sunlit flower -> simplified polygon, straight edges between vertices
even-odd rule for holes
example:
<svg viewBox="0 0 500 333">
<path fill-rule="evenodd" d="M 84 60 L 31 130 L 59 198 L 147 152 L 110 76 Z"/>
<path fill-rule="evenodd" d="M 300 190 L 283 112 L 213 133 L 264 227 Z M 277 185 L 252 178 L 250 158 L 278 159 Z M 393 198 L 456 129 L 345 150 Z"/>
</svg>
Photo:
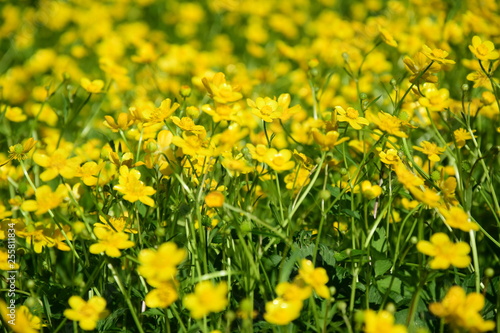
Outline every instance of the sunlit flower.
<svg viewBox="0 0 500 333">
<path fill-rule="evenodd" d="M 203 138 L 206 134 L 206 132 L 205 128 L 201 125 L 196 125 L 193 120 L 192 118 L 188 117 L 179 118 L 174 116 L 171 117 L 172 122 L 184 131 L 190 132 L 194 134 L 198 135 Z"/>
<path fill-rule="evenodd" d="M 299 189 L 309 184 L 310 180 L 311 172 L 305 168 L 301 167 L 300 168 L 296 169 L 286 176 L 285 176 L 284 180 L 286 185 L 286 188 L 290 190 L 294 189 L 294 192 L 298 192 Z"/>
<path fill-rule="evenodd" d="M 148 196 L 150 196 L 156 193 L 156 190 L 149 186 L 145 186 L 143 182 L 140 179 L 141 175 L 139 171 L 134 169 L 130 169 L 124 165 L 120 167 L 119 185 L 113 186 L 114 190 L 118 191 L 124 195 L 124 199 L 131 202 L 141 201 L 143 203 L 149 206 L 154 206 L 154 200 Z"/>
<path fill-rule="evenodd" d="M 98 296 L 94 296 L 87 302 L 79 296 L 71 296 L 68 302 L 71 308 L 64 311 L 64 316 L 70 320 L 78 321 L 81 329 L 90 331 L 95 329 L 99 320 L 106 318 L 109 312 L 106 308 L 106 300 L 103 298 Z"/>
<path fill-rule="evenodd" d="M 385 310 L 381 310 L 378 312 L 369 309 L 364 311 L 364 332 L 367 333 L 406 333 L 408 329 L 404 326 L 399 324 L 394 324 L 395 320 L 393 314 Z"/>
<path fill-rule="evenodd" d="M 117 232 L 103 228 L 96 227 L 98 228 L 94 228 L 94 233 L 98 239 L 98 242 L 91 245 L 88 252 L 95 254 L 99 254 L 104 252 L 108 256 L 113 257 L 117 257 L 121 256 L 120 250 L 126 249 L 134 246 L 136 244 L 134 242 L 129 240 L 129 235 L 123 232 Z"/>
<path fill-rule="evenodd" d="M 431 62 L 422 52 L 418 52 L 413 58 L 407 57 L 404 58 L 403 61 L 406 67 L 411 73 L 410 82 L 415 83 L 419 83 L 420 81 L 434 83 L 438 82 L 438 78 L 435 74 L 441 70 L 441 65 L 436 62 L 431 63 Z"/>
<path fill-rule="evenodd" d="M 131 228 L 128 227 L 129 223 L 125 216 L 119 217 L 115 217 L 109 216 L 106 218 L 100 215 L 99 220 L 103 223 L 95 223 L 93 228 L 103 228 L 109 231 L 120 232 L 131 233 L 135 234 L 138 232 L 137 229 Z"/>
<path fill-rule="evenodd" d="M 433 190 L 428 188 L 424 188 L 423 190 L 418 187 L 411 187 L 407 189 L 412 193 L 412 194 L 416 200 L 430 207 L 431 207 L 435 208 L 440 206 L 440 202 L 441 198 L 437 192 Z"/>
<path fill-rule="evenodd" d="M 274 148 L 270 148 L 267 152 L 264 162 L 270 166 L 274 170 L 279 172 L 289 170 L 295 166 L 295 162 L 291 160 L 292 156 L 292 151 L 285 149 L 278 151 Z"/>
<path fill-rule="evenodd" d="M 310 285 L 306 284 L 303 279 L 296 279 L 293 283 L 285 282 L 279 283 L 276 287 L 276 294 L 280 297 L 287 301 L 303 301 L 310 297 L 312 293 L 313 289 Z"/>
<path fill-rule="evenodd" d="M 417 244 L 417 249 L 424 254 L 434 257 L 429 264 L 432 269 L 447 269 L 451 265 L 452 265 L 458 268 L 465 268 L 470 264 L 471 260 L 468 254 L 470 251 L 470 246 L 464 242 L 453 243 L 445 233 L 436 233 L 431 236 L 430 241 L 419 241 Z"/>
<path fill-rule="evenodd" d="M 383 28 L 382 28 L 379 24 L 378 29 L 380 33 L 380 36 L 383 42 L 390 46 L 395 47 L 399 46 L 398 45 L 398 44 L 392 35 L 389 31 Z"/>
<path fill-rule="evenodd" d="M 264 315 L 264 319 L 268 322 L 272 324 L 279 325 L 286 325 L 299 317 L 303 306 L 303 302 L 299 300 L 291 301 L 287 301 L 282 298 L 278 298 L 266 303 L 265 307 L 266 311 Z"/>
<path fill-rule="evenodd" d="M 227 297 L 228 289 L 227 283 L 224 280 L 215 286 L 211 281 L 201 281 L 196 285 L 193 293 L 186 295 L 183 299 L 183 304 L 191 313 L 191 317 L 195 319 L 200 319 L 212 312 L 216 313 L 225 309 L 229 302 Z"/>
<path fill-rule="evenodd" d="M 369 121 L 365 118 L 359 116 L 359 112 L 355 109 L 351 107 L 348 107 L 346 111 L 342 107 L 338 106 L 337 105 L 335 109 L 337 113 L 337 121 L 342 122 L 348 122 L 349 125 L 354 129 L 358 130 L 362 128 L 361 124 L 362 125 L 368 125 Z"/>
<path fill-rule="evenodd" d="M 499 52 L 495 49 L 495 45 L 490 41 L 484 41 L 478 36 L 473 36 L 472 41 L 472 45 L 468 46 L 470 51 L 480 60 L 484 61 L 495 60 L 499 58 Z"/>
<path fill-rule="evenodd" d="M 23 144 L 18 144 L 9 147 L 9 156 L 6 162 L 0 164 L 0 166 L 4 165 L 10 161 L 13 160 L 24 160 L 28 158 L 28 152 L 31 151 L 37 142 L 37 141 L 32 138 L 28 138 Z"/>
<path fill-rule="evenodd" d="M 473 292 L 467 295 L 463 289 L 459 286 L 452 286 L 448 291 L 442 301 L 430 304 L 429 309 L 433 314 L 445 320 L 445 322 L 449 324 L 456 329 L 463 329 L 475 333 L 491 331 L 495 326 L 495 322 L 490 320 L 485 321 L 482 317 L 480 313 L 485 304 L 485 300 L 482 294 Z"/>
<path fill-rule="evenodd" d="M 167 98 L 161 102 L 160 107 L 154 109 L 149 116 L 144 125 L 149 126 L 155 124 L 162 123 L 170 117 L 180 107 L 179 103 L 172 103 L 171 99 Z"/>
<path fill-rule="evenodd" d="M 37 333 L 42 327 L 42 323 L 40 317 L 33 315 L 26 306 L 22 305 L 15 309 L 15 316 L 12 318 L 10 315 L 11 313 L 6 304 L 3 300 L 0 300 L 0 313 L 2 317 L 8 328 L 10 328 L 13 332 L 18 333 Z"/>
<path fill-rule="evenodd" d="M 391 115 L 391 114 L 381 111 L 379 111 L 376 118 L 372 120 L 381 130 L 391 135 L 399 137 L 407 138 L 409 136 L 401 130 L 402 122 L 399 118 Z"/>
<path fill-rule="evenodd" d="M 449 107 L 450 103 L 449 96 L 449 92 L 447 88 L 443 88 L 438 90 L 436 89 L 430 89 L 426 92 L 426 96 L 419 97 L 419 102 L 422 106 L 426 107 L 431 111 L 443 111 Z"/>
<path fill-rule="evenodd" d="M 393 170 L 394 170 L 400 183 L 402 183 L 404 187 L 408 189 L 409 188 L 416 187 L 424 184 L 424 181 L 419 177 L 408 169 L 403 163 L 399 163 L 394 166 Z"/>
</svg>

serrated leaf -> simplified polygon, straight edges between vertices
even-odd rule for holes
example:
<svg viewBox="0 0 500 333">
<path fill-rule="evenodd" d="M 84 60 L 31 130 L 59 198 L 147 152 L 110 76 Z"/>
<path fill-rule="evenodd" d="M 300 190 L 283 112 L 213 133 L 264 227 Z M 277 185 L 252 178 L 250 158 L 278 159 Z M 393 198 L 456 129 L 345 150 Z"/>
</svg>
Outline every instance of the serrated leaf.
<svg viewBox="0 0 500 333">
<path fill-rule="evenodd" d="M 320 244 L 319 252 L 324 262 L 330 266 L 334 267 L 336 263 L 335 254 L 335 253 L 333 250 L 322 244 Z"/>
</svg>

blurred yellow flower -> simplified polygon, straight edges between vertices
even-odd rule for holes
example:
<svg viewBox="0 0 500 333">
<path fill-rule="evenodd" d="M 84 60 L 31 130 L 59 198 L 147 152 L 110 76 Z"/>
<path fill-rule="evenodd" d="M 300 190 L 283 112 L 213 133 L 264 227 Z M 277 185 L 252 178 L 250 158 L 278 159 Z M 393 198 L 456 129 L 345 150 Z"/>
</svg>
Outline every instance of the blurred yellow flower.
<svg viewBox="0 0 500 333">
<path fill-rule="evenodd" d="M 272 324 L 279 325 L 286 325 L 299 317 L 303 306 L 303 302 L 299 300 L 292 301 L 288 301 L 282 298 L 278 298 L 266 303 L 265 307 L 266 311 L 264 315 L 264 319 L 268 322 Z"/>
<path fill-rule="evenodd" d="M 470 132 L 463 128 L 459 128 L 453 132 L 455 141 L 457 146 L 457 148 L 461 148 L 465 146 L 466 140 L 468 140 L 472 139 L 472 136 Z M 471 131 L 474 132 L 475 132 L 475 130 Z"/>
<path fill-rule="evenodd" d="M 443 319 L 455 329 L 464 329 L 470 332 L 476 333 L 489 331 L 495 328 L 495 322 L 490 320 L 485 321 L 479 312 L 484 308 L 485 300 L 482 294 L 473 292 L 467 295 L 463 289 L 459 286 L 452 286 L 447 293 L 441 302 L 431 303 L 429 306 L 429 310 L 435 315 Z"/>
<path fill-rule="evenodd" d="M 168 282 L 164 283 L 157 288 L 152 290 L 146 295 L 144 300 L 147 306 L 151 308 L 165 308 L 169 306 L 178 299 L 178 295 L 176 287 L 173 281 Z"/>
<path fill-rule="evenodd" d="M 124 131 L 134 124 L 135 120 L 133 116 L 131 114 L 127 113 L 120 113 L 118 116 L 117 120 L 115 121 L 113 117 L 109 116 L 108 115 L 104 116 L 105 120 L 103 123 L 106 127 L 110 128 L 113 132 L 117 132 L 120 130 Z"/>
<path fill-rule="evenodd" d="M 422 240 L 417 243 L 417 248 L 420 252 L 429 256 L 434 257 L 429 264 L 432 269 L 447 269 L 451 265 L 452 265 L 458 268 L 465 268 L 470 264 L 471 260 L 468 254 L 470 251 L 470 246 L 464 242 L 453 243 L 445 233 L 435 233 L 430 237 L 430 242 Z"/>
<path fill-rule="evenodd" d="M 106 308 L 106 300 L 103 298 L 98 296 L 94 296 L 87 302 L 79 296 L 71 296 L 68 302 L 71 308 L 64 311 L 64 316 L 70 320 L 78 321 L 81 329 L 89 331 L 95 329 L 98 321 L 107 317 L 109 312 Z"/>
<path fill-rule="evenodd" d="M 224 203 L 225 198 L 223 194 L 221 192 L 217 191 L 212 191 L 205 196 L 205 202 L 208 207 L 215 208 L 222 207 Z"/>
<path fill-rule="evenodd" d="M 326 285 L 329 279 L 325 269 L 320 267 L 319 268 L 315 268 L 311 260 L 303 259 L 300 264 L 299 277 L 308 285 L 312 286 L 315 292 L 321 297 L 326 298 L 330 298 L 330 293 L 329 289 Z"/>
<path fill-rule="evenodd" d="M 44 181 L 48 181 L 53 179 L 60 175 L 65 178 L 68 179 L 74 178 L 77 170 L 80 164 L 82 159 L 78 156 L 69 158 L 70 153 L 68 150 L 59 148 L 50 154 L 35 152 L 33 156 L 34 162 L 46 169 L 40 174 L 40 178 Z"/>
<path fill-rule="evenodd" d="M 177 266 L 187 257 L 187 251 L 184 249 L 179 249 L 175 243 L 171 242 L 167 242 L 160 245 L 157 250 L 151 249 L 144 249 L 140 251 L 138 258 L 140 265 L 138 269 L 139 274 L 145 278 L 149 284 L 155 287 L 160 287 L 165 283 L 174 279 L 177 273 Z"/>
<path fill-rule="evenodd" d="M 42 324 L 41 319 L 37 316 L 33 315 L 26 306 L 22 305 L 14 309 L 15 313 L 13 314 L 4 301 L 0 299 L 0 313 L 7 327 L 11 329 L 14 333 L 37 333 L 42 328 Z"/>
<path fill-rule="evenodd" d="M 212 312 L 216 313 L 225 309 L 229 302 L 227 297 L 228 289 L 227 282 L 223 281 L 216 285 L 215 285 L 210 281 L 203 281 L 196 284 L 196 285 L 193 293 L 186 295 L 183 299 L 183 304 L 191 313 L 191 317 L 195 319 L 200 319 Z"/>
<path fill-rule="evenodd" d="M 314 141 L 320 146 L 322 151 L 327 151 L 332 149 L 336 146 L 341 144 L 349 140 L 349 137 L 344 137 L 339 140 L 340 133 L 336 131 L 329 131 L 325 134 L 321 133 L 317 128 L 313 128 L 311 131 Z"/>
<path fill-rule="evenodd" d="M 68 194 L 68 188 L 63 184 L 59 184 L 55 192 L 52 191 L 51 187 L 47 185 L 43 185 L 36 189 L 35 194 L 37 200 L 27 200 L 22 203 L 21 208 L 22 209 L 29 212 L 34 211 L 36 215 L 41 215 L 61 205 Z"/>
<path fill-rule="evenodd" d="M 400 164 L 401 160 L 398 154 L 398 151 L 394 149 L 389 149 L 385 151 L 382 151 L 384 150 L 379 151 L 379 156 L 381 161 L 386 164 L 389 165 L 396 165 Z"/>
<path fill-rule="evenodd" d="M 101 93 L 103 88 L 104 88 L 104 81 L 100 80 L 95 80 L 91 81 L 87 78 L 83 77 L 80 81 L 81 86 L 88 92 L 91 93 Z"/>
<path fill-rule="evenodd" d="M 227 83 L 224 73 L 219 72 L 214 75 L 211 79 L 205 77 L 201 80 L 203 84 L 207 90 L 211 98 L 213 98 L 215 102 L 223 104 L 234 102 L 239 100 L 244 96 L 239 92 L 240 88 L 236 86 L 234 87 Z"/>
<path fill-rule="evenodd" d="M 364 311 L 364 333 L 406 333 L 408 329 L 404 326 L 399 324 L 394 323 L 395 320 L 393 314 L 385 310 L 381 310 L 378 312 L 369 309 Z"/>
<path fill-rule="evenodd" d="M 422 53 L 431 60 L 441 64 L 455 64 L 455 61 L 448 59 L 446 59 L 449 54 L 448 52 L 441 49 L 432 49 L 427 46 L 428 45 L 423 45 L 423 49 Z"/>
<path fill-rule="evenodd" d="M 446 224 L 447 224 L 453 228 L 459 229 L 463 231 L 467 232 L 471 230 L 479 230 L 479 226 L 474 222 L 470 221 L 468 214 L 461 208 L 457 206 L 447 209 L 443 207 L 439 209 L 439 210 L 445 219 Z"/>
<path fill-rule="evenodd" d="M 382 188 L 378 185 L 374 185 L 368 180 L 366 180 L 361 183 L 361 191 L 364 197 L 368 199 L 369 200 L 373 199 L 381 195 L 382 193 Z"/>
</svg>

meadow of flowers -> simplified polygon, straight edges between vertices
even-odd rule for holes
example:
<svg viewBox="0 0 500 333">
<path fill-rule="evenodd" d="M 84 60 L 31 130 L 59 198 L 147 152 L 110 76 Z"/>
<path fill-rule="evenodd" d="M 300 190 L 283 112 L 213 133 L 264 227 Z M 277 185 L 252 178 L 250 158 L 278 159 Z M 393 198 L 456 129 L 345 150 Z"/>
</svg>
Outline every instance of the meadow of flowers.
<svg viewBox="0 0 500 333">
<path fill-rule="evenodd" d="M 499 332 L 500 280 L 500 87 L 498 76 L 500 33 L 500 5 L 494 0 L 445 1 L 396 0 L 210 0 L 206 1 L 156 0 L 0 0 L 0 274 L 0 332 L 351 332 Z"/>
</svg>

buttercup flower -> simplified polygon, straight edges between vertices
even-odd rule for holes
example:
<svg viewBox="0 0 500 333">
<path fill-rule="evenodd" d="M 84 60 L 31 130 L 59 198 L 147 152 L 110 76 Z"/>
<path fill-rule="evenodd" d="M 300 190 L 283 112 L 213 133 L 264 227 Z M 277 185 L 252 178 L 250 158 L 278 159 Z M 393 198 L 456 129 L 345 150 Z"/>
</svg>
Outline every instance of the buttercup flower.
<svg viewBox="0 0 500 333">
<path fill-rule="evenodd" d="M 104 86 L 104 81 L 100 80 L 95 80 L 91 81 L 87 78 L 82 78 L 80 82 L 81 85 L 87 92 L 92 93 L 101 93 Z"/>
<path fill-rule="evenodd" d="M 188 252 L 184 249 L 179 249 L 175 243 L 169 242 L 159 246 L 158 250 L 150 249 L 143 249 L 139 254 L 138 259 L 140 263 L 138 270 L 139 274 L 146 278 L 149 284 L 155 287 L 159 287 L 163 284 L 174 279 L 177 273 L 177 267 L 186 257 Z"/>
<path fill-rule="evenodd" d="M 490 320 L 485 321 L 479 313 L 483 309 L 485 302 L 483 294 L 473 292 L 467 295 L 461 287 L 457 286 L 452 286 L 448 291 L 446 295 L 441 302 L 433 303 L 429 305 L 429 310 L 435 315 L 443 319 L 457 330 L 461 328 L 474 333 L 491 331 L 495 326 L 495 322 Z"/>
<path fill-rule="evenodd" d="M 121 232 L 117 232 L 98 227 L 94 229 L 94 233 L 98 239 L 98 242 L 90 246 L 89 251 L 90 253 L 97 254 L 104 252 L 107 255 L 111 257 L 117 257 L 121 256 L 120 250 L 126 249 L 134 246 L 136 244 L 134 242 L 129 240 L 129 235 L 125 233 Z"/>
<path fill-rule="evenodd" d="M 81 329 L 90 331 L 95 329 L 97 325 L 97 321 L 106 318 L 109 313 L 106 309 L 106 301 L 104 298 L 97 296 L 93 297 L 87 302 L 78 296 L 71 296 L 68 302 L 71 308 L 64 311 L 64 316 L 70 320 L 78 321 Z"/>
<path fill-rule="evenodd" d="M 264 319 L 268 322 L 272 324 L 279 325 L 286 325 L 299 317 L 303 306 L 303 302 L 299 300 L 291 301 L 287 301 L 282 298 L 278 298 L 266 303 L 265 307 L 266 311 L 264 315 Z"/>
<path fill-rule="evenodd" d="M 430 241 L 419 241 L 417 244 L 417 249 L 424 254 L 434 257 L 429 264 L 432 269 L 447 269 L 451 265 L 452 265 L 458 268 L 465 268 L 470 264 L 471 260 L 468 254 L 470 251 L 470 246 L 464 242 L 453 243 L 445 233 L 437 233 L 431 236 Z"/>
<path fill-rule="evenodd" d="M 472 139 L 472 135 L 467 130 L 463 128 L 459 128 L 453 132 L 457 147 L 460 148 L 464 147 L 466 141 Z M 475 130 L 472 131 L 475 132 Z"/>
<path fill-rule="evenodd" d="M 208 207 L 222 207 L 224 202 L 225 197 L 224 196 L 221 192 L 217 191 L 213 191 L 209 193 L 208 193 L 205 198 L 205 202 Z"/>
<path fill-rule="evenodd" d="M 317 128 L 313 128 L 311 132 L 315 142 L 319 145 L 321 146 L 321 151 L 326 151 L 330 150 L 336 146 L 340 144 L 349 140 L 349 137 L 344 137 L 340 139 L 339 140 L 340 133 L 336 131 L 329 131 L 325 134 L 321 133 Z"/>
<path fill-rule="evenodd" d="M 448 209 L 444 208 L 439 209 L 441 213 L 445 219 L 446 223 L 453 228 L 456 228 L 461 230 L 467 232 L 471 230 L 479 230 L 479 226 L 475 223 L 470 220 L 468 215 L 461 207 L 455 206 Z"/>
<path fill-rule="evenodd" d="M 484 41 L 478 36 L 474 36 L 472 39 L 472 45 L 468 46 L 470 51 L 480 60 L 485 61 L 495 60 L 499 58 L 499 52 L 495 49 L 495 45 L 490 41 Z"/>
<path fill-rule="evenodd" d="M 368 125 L 369 121 L 365 118 L 359 116 L 359 112 L 353 108 L 349 106 L 346 111 L 342 107 L 338 106 L 337 105 L 335 109 L 338 114 L 337 115 L 337 120 L 340 122 L 348 122 L 349 125 L 354 129 L 358 130 L 362 128 L 361 124 L 362 125 Z"/>
<path fill-rule="evenodd" d="M 319 268 L 315 268 L 311 260 L 303 259 L 300 266 L 299 273 L 300 278 L 304 280 L 305 283 L 313 287 L 316 293 L 321 297 L 326 298 L 330 298 L 330 292 L 326 284 L 329 279 L 325 269 L 320 267 Z"/>
<path fill-rule="evenodd" d="M 168 282 L 163 284 L 156 289 L 151 290 L 145 297 L 145 302 L 148 307 L 153 308 L 165 308 L 169 306 L 178 299 L 178 295 L 176 287 L 173 282 Z"/>
<path fill-rule="evenodd" d="M 431 60 L 441 64 L 455 64 L 455 61 L 446 58 L 449 54 L 448 52 L 441 49 L 430 49 L 426 44 L 425 46 L 424 44 L 422 53 Z"/>
<path fill-rule="evenodd" d="M 141 176 L 140 171 L 133 169 L 129 170 L 128 166 L 122 165 L 120 168 L 119 185 L 115 185 L 114 188 L 117 192 L 118 191 L 124 195 L 124 199 L 133 202 L 140 201 L 145 204 L 149 206 L 154 206 L 154 200 L 148 196 L 150 196 L 156 193 L 156 190 L 149 186 L 145 186 L 143 182 L 139 180 Z"/>
<path fill-rule="evenodd" d="M 207 90 L 211 98 L 213 98 L 215 102 L 223 104 L 234 102 L 240 100 L 243 96 L 239 91 L 239 87 L 235 86 L 235 88 L 226 82 L 225 74 L 219 72 L 212 77 L 212 79 L 205 78 L 201 79 L 203 84 Z"/>
<path fill-rule="evenodd" d="M 268 97 L 263 98 L 259 97 L 254 101 L 250 99 L 247 99 L 247 103 L 252 109 L 252 113 L 266 122 L 273 122 L 274 119 L 280 118 L 283 113 L 283 109 L 282 108 L 275 99 L 272 99 Z"/>
<path fill-rule="evenodd" d="M 378 313 L 370 309 L 364 311 L 364 332 L 367 333 L 406 333 L 408 329 L 404 326 L 399 324 L 394 324 L 395 320 L 393 315 L 389 312 L 385 310 L 378 311 Z"/>
<path fill-rule="evenodd" d="M 77 170 L 81 162 L 81 158 L 77 156 L 75 157 L 69 158 L 70 152 L 64 149 L 56 149 L 53 153 L 49 154 L 40 153 L 36 152 L 33 156 L 33 160 L 39 165 L 46 169 L 40 174 L 40 178 L 44 181 L 48 181 L 53 179 L 60 175 L 65 178 L 68 179 L 74 178 Z"/>
<path fill-rule="evenodd" d="M 441 160 L 440 159 L 439 155 L 443 153 L 446 149 L 447 148 L 443 148 L 439 147 L 434 143 L 432 143 L 427 141 L 423 141 L 420 143 L 421 147 L 415 146 L 413 146 L 414 149 L 422 152 L 427 155 L 428 155 L 429 160 L 434 162 L 438 162 Z"/>
<path fill-rule="evenodd" d="M 264 162 L 270 166 L 274 170 L 279 172 L 289 170 L 295 166 L 295 162 L 291 160 L 292 156 L 292 151 L 285 149 L 278 151 L 274 148 L 270 148 L 267 152 Z"/>
<path fill-rule="evenodd" d="M 211 281 L 202 281 L 196 285 L 193 293 L 186 295 L 183 299 L 183 303 L 186 308 L 190 310 L 192 319 L 200 319 L 212 312 L 219 312 L 223 310 L 227 307 L 228 303 L 227 295 L 228 291 L 228 287 L 225 281 L 220 282 L 218 285 L 214 285 Z"/>
<path fill-rule="evenodd" d="M 42 327 L 42 323 L 40 317 L 33 315 L 26 306 L 22 305 L 15 309 L 15 318 L 14 322 L 10 316 L 9 317 L 10 311 L 8 308 L 6 303 L 2 300 L 0 300 L 0 313 L 2 317 L 8 328 L 10 328 L 13 332 L 18 333 L 38 333 Z"/>
</svg>

